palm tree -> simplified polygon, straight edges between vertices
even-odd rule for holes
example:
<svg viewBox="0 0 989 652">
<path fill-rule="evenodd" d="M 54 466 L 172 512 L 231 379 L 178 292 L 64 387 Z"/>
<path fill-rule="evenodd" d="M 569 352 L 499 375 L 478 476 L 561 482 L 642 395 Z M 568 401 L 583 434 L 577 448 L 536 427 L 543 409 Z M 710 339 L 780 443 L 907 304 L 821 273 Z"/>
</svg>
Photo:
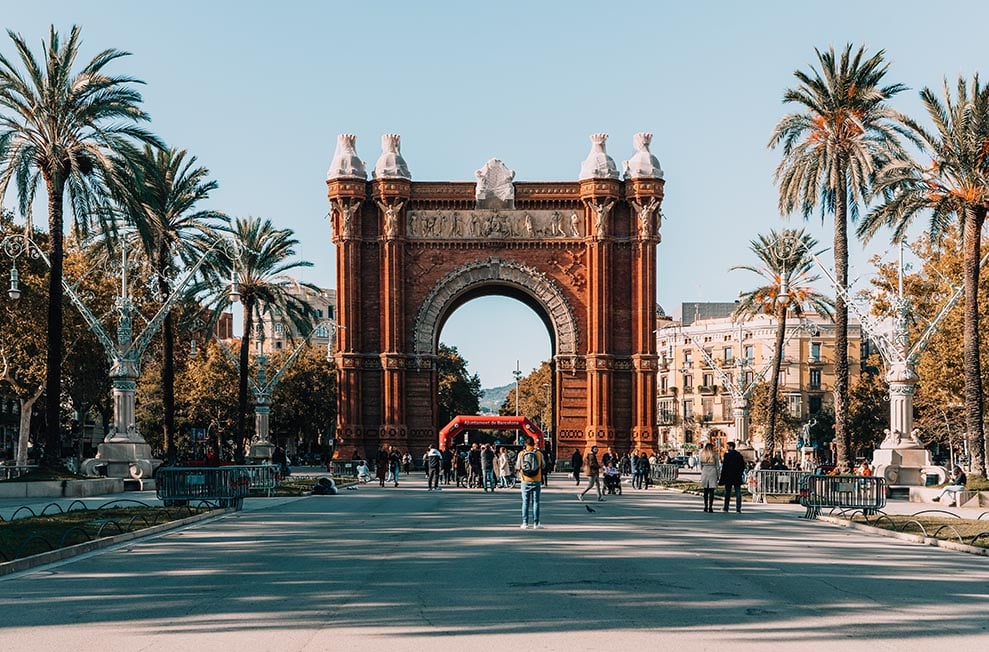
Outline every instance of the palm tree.
<svg viewBox="0 0 989 652">
<path fill-rule="evenodd" d="M 750 248 L 759 260 L 759 266 L 741 265 L 730 268 L 750 271 L 760 276 L 766 283 L 740 295 L 739 302 L 732 316 L 736 320 L 764 314 L 776 317 L 777 324 L 769 390 L 770 396 L 765 443 L 765 450 L 770 453 L 775 450 L 779 378 L 782 362 L 787 317 L 791 314 L 799 319 L 810 309 L 821 315 L 832 316 L 833 302 L 813 289 L 812 285 L 820 277 L 811 273 L 815 264 L 810 252 L 819 245 L 814 238 L 802 230 L 786 229 L 779 233 L 773 231 L 750 242 Z"/>
<path fill-rule="evenodd" d="M 294 332 L 308 335 L 317 318 L 316 310 L 303 299 L 307 291 L 318 292 L 319 288 L 312 284 L 300 282 L 285 274 L 292 270 L 313 265 L 309 262 L 294 259 L 297 242 L 291 229 L 276 229 L 269 220 L 250 217 L 246 219 L 236 218 L 229 230 L 233 248 L 240 254 L 238 258 L 217 257 L 210 270 L 213 279 L 210 284 L 216 289 L 218 279 L 234 279 L 243 308 L 244 320 L 239 352 L 238 418 L 235 437 L 237 462 L 243 461 L 247 426 L 249 357 L 251 338 L 256 326 L 261 327 L 266 316 L 282 321 L 287 327 L 289 337 Z M 224 291 L 214 295 L 212 303 L 215 319 L 231 305 L 229 293 Z"/>
<path fill-rule="evenodd" d="M 835 279 L 839 286 L 835 304 L 835 433 L 839 463 L 851 466 L 849 433 L 847 427 L 849 396 L 848 335 L 848 310 L 844 295 L 848 286 L 848 220 L 857 218 L 859 205 L 869 202 L 872 183 L 877 172 L 886 162 L 905 155 L 899 138 L 906 133 L 899 122 L 902 116 L 885 105 L 887 100 L 905 89 L 902 84 L 882 85 L 888 67 L 882 50 L 867 59 L 864 46 L 854 53 L 848 44 L 838 59 L 833 48 L 826 52 L 816 51 L 820 67 L 809 72 L 794 71 L 798 86 L 785 91 L 783 101 L 800 105 L 802 111 L 784 116 L 774 128 L 769 144 L 770 149 L 782 144 L 783 158 L 774 175 L 779 188 L 779 209 L 784 215 L 799 210 L 807 220 L 819 205 L 822 221 L 829 212 L 834 218 L 834 237 Z"/>
<path fill-rule="evenodd" d="M 907 156 L 891 161 L 878 178 L 875 189 L 883 192 L 886 199 L 865 217 L 858 228 L 857 234 L 868 241 L 883 225 L 893 228 L 893 241 L 902 241 L 908 227 L 920 212 L 930 211 L 928 233 L 933 242 L 941 242 L 950 226 L 957 223 L 962 231 L 964 306 L 964 349 L 963 358 L 967 431 L 974 469 L 989 476 L 983 420 L 978 294 L 981 251 L 981 234 L 989 208 L 989 88 L 982 87 L 976 75 L 970 87 L 960 76 L 954 98 L 946 80 L 943 87 L 944 103 L 940 101 L 932 90 L 925 88 L 919 93 L 936 131 L 929 131 L 911 119 L 904 119 L 904 123 L 931 162 L 926 166 Z"/>
<path fill-rule="evenodd" d="M 211 222 L 229 222 L 228 218 L 220 212 L 209 210 L 195 211 L 196 204 L 206 199 L 219 184 L 209 178 L 208 168 L 195 166 L 196 157 L 187 158 L 186 150 L 162 149 L 145 146 L 142 152 L 128 158 L 117 158 L 115 168 L 117 201 L 136 230 L 144 253 L 150 264 L 160 299 L 166 302 L 172 291 L 170 281 L 177 275 L 179 263 L 186 267 L 194 265 L 216 235 Z M 174 401 L 174 323 L 172 315 L 167 314 L 162 325 L 163 344 L 161 374 L 163 421 L 163 439 L 166 459 L 170 462 L 175 458 L 174 437 L 175 406 Z"/>
<path fill-rule="evenodd" d="M 68 189 L 75 231 L 83 233 L 96 222 L 106 227 L 107 213 L 98 210 L 115 153 L 122 156 L 131 151 L 133 141 L 159 145 L 159 139 L 136 124 L 150 119 L 139 107 L 142 98 L 133 86 L 142 82 L 131 77 L 105 75 L 104 67 L 129 53 L 108 49 L 99 53 L 77 73 L 73 72 L 80 42 L 80 29 L 74 26 L 64 44 L 52 26 L 39 64 L 21 35 L 8 31 L 27 75 L 22 74 L 10 59 L 0 54 L 0 123 L 0 198 L 13 181 L 18 195 L 20 212 L 27 218 L 30 232 L 31 208 L 42 180 L 47 194 L 48 212 L 50 273 L 48 287 L 46 383 L 46 456 L 50 462 L 59 456 L 60 442 L 59 425 L 63 314 L 63 200 Z"/>
</svg>

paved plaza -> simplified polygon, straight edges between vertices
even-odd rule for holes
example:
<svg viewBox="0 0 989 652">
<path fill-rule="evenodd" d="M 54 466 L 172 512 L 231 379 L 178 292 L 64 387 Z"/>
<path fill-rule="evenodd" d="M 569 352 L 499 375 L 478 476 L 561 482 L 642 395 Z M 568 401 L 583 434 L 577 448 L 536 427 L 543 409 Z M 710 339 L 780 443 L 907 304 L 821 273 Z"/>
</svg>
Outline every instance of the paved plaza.
<svg viewBox="0 0 989 652">
<path fill-rule="evenodd" d="M 983 649 L 989 642 L 989 559 L 903 542 L 800 519 L 801 509 L 791 505 L 745 505 L 743 513 L 702 513 L 700 497 L 656 489 L 585 504 L 576 501 L 573 484 L 557 474 L 543 495 L 543 530 L 519 530 L 519 492 L 448 489 L 431 494 L 417 477 L 396 488 L 367 486 L 335 496 L 292 499 L 250 499 L 245 510 L 168 533 L 0 579 L 0 650 L 388 650 L 750 650 L 886 650 Z"/>
</svg>

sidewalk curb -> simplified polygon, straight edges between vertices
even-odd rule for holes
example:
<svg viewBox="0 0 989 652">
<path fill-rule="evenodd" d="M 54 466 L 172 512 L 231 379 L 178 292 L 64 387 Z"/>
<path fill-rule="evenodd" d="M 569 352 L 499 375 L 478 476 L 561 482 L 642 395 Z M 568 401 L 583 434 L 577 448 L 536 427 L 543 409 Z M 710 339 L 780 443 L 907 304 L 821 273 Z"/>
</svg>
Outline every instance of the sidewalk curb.
<svg viewBox="0 0 989 652">
<path fill-rule="evenodd" d="M 133 531 L 102 538 L 6 562 L 0 563 L 0 581 L 4 576 L 27 570 L 35 567 L 60 561 L 79 555 L 109 547 L 117 544 L 139 539 L 225 515 L 234 511 L 232 508 L 224 508 L 161 524 Z"/>
<path fill-rule="evenodd" d="M 818 515 L 815 520 L 841 527 L 857 530 L 867 534 L 897 539 L 912 543 L 933 546 L 974 555 L 989 557 L 989 548 L 983 548 L 924 536 L 892 531 L 825 515 Z"/>
</svg>

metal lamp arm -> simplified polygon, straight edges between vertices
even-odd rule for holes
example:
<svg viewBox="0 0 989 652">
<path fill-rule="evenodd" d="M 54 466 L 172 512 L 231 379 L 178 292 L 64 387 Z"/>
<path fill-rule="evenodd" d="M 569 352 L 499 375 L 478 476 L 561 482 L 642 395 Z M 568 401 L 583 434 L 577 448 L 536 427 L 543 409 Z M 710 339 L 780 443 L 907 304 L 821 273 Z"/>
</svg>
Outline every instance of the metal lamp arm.
<svg viewBox="0 0 989 652">
<path fill-rule="evenodd" d="M 319 326 L 327 322 L 322 322 L 313 328 L 301 343 L 295 349 L 289 357 L 281 366 L 272 377 L 263 389 L 267 394 L 271 394 L 286 372 L 299 356 L 304 348 L 311 340 Z M 336 324 L 333 322 L 329 322 L 334 330 L 336 330 Z"/>
<path fill-rule="evenodd" d="M 738 389 L 735 385 L 734 381 L 727 372 L 724 371 L 703 347 L 698 347 L 699 352 L 707 364 L 715 370 L 723 385 L 728 390 L 730 395 L 734 398 Z"/>
<path fill-rule="evenodd" d="M 171 310 L 183 298 L 182 291 L 203 265 L 214 250 L 227 244 L 225 240 L 220 239 L 208 248 L 193 267 L 189 269 L 177 284 L 166 301 L 155 315 L 147 324 L 145 328 L 132 344 L 128 351 L 136 353 L 138 357 L 142 356 L 147 347 Z"/>
</svg>

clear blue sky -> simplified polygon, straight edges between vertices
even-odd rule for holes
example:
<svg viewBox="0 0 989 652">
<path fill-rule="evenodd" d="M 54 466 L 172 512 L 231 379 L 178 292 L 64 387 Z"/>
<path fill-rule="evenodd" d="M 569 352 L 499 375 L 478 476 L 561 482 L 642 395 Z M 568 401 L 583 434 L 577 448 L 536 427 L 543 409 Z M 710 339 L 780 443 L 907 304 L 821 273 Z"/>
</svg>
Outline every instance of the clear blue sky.
<svg viewBox="0 0 989 652">
<path fill-rule="evenodd" d="M 617 162 L 629 157 L 633 132 L 650 131 L 667 180 L 658 276 L 659 302 L 671 314 L 687 300 L 730 301 L 753 282 L 744 272 L 726 272 L 731 265 L 749 262 L 747 243 L 755 234 L 781 226 L 772 174 L 780 155 L 765 148 L 771 128 L 785 112 L 780 96 L 793 82 L 792 72 L 814 62 L 814 49 L 853 42 L 888 51 L 890 78 L 911 87 L 893 106 L 917 116 L 917 90 L 975 72 L 984 59 L 989 4 L 953 1 L 948 12 L 934 3 L 906 1 L 756 2 L 389 2 L 117 1 L 61 2 L 5 2 L 1 22 L 37 47 L 49 27 L 83 26 L 83 59 L 108 46 L 134 53 L 110 69 L 146 80 L 143 92 L 154 130 L 172 145 L 193 152 L 221 184 L 209 205 L 233 215 L 261 215 L 298 232 L 301 256 L 315 264 L 305 279 L 334 288 L 335 256 L 326 221 L 325 173 L 339 132 L 357 133 L 359 155 L 373 166 L 383 132 L 401 133 L 403 153 L 416 180 L 468 180 L 489 157 L 501 158 L 525 181 L 575 179 L 593 132 L 609 132 L 608 150 Z M 526 372 L 550 356 L 548 334 L 530 309 L 506 299 L 481 299 L 462 307 L 448 322 L 441 339 L 459 348 L 486 387 L 508 383 L 517 358 Z M 868 273 L 865 254 L 853 246 L 853 276 Z M 823 244 L 832 239 L 817 219 L 811 225 Z M 0 49 L 12 57 L 11 41 L 2 35 Z"/>
</svg>

